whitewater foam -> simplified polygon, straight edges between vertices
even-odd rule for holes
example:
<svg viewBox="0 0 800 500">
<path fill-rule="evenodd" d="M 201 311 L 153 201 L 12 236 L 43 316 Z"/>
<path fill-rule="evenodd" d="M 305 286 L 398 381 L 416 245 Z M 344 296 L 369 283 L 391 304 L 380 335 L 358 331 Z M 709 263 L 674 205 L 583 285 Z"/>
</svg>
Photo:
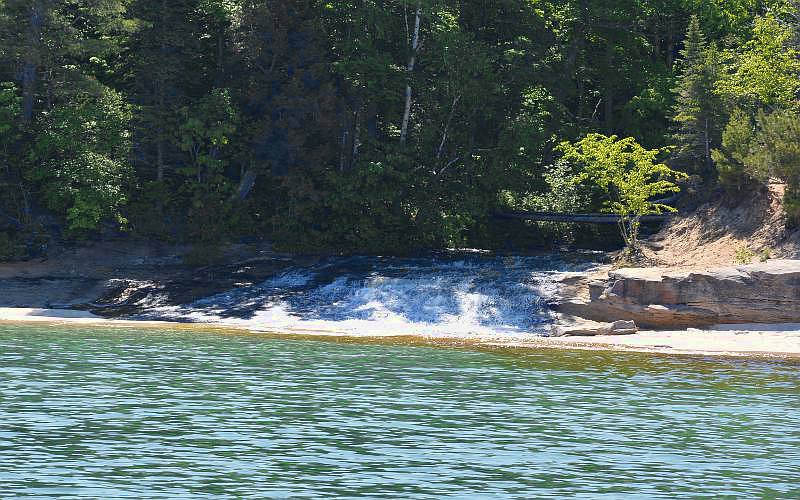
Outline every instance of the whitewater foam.
<svg viewBox="0 0 800 500">
<path fill-rule="evenodd" d="M 557 291 L 557 278 L 567 272 L 581 271 L 591 267 L 589 263 L 568 264 L 552 257 L 489 257 L 474 255 L 458 258 L 403 259 L 359 257 L 328 259 L 314 266 L 291 268 L 258 284 L 242 286 L 181 305 L 154 304 L 152 296 L 139 318 L 214 323 L 267 331 L 297 330 L 341 333 L 349 335 L 381 335 L 470 336 L 516 338 L 543 334 L 554 317 L 547 304 Z"/>
</svg>

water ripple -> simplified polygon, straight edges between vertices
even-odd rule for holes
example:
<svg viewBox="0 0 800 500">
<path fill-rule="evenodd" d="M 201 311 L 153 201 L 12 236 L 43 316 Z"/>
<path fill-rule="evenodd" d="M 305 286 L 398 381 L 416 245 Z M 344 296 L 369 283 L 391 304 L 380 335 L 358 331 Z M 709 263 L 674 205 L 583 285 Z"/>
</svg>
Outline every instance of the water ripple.
<svg viewBox="0 0 800 500">
<path fill-rule="evenodd" d="M 387 498 L 495 497 L 506 498 L 731 497 L 787 498 L 800 496 L 800 429 L 796 417 L 800 380 L 796 365 L 750 361 L 708 361 L 639 355 L 586 352 L 488 352 L 393 345 L 364 345 L 281 340 L 251 335 L 224 335 L 148 330 L 52 329 L 40 327 L 0 326 L 0 490 L 4 496 L 120 498 L 283 498 L 354 497 Z"/>
</svg>

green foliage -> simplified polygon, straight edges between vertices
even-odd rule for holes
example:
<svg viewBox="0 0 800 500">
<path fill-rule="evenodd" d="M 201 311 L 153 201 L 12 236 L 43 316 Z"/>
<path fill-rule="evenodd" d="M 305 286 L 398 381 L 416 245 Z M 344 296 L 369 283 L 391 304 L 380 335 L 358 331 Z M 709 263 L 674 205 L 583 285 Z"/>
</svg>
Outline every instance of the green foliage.
<svg viewBox="0 0 800 500">
<path fill-rule="evenodd" d="M 788 225 L 793 228 L 797 228 L 800 227 L 800 188 L 795 184 L 791 184 L 786 187 L 786 189 L 783 200 L 783 205 L 787 218 Z"/>
<path fill-rule="evenodd" d="M 745 246 L 740 246 L 735 249 L 734 263 L 744 265 L 751 264 L 753 259 L 757 255 L 751 250 Z"/>
<path fill-rule="evenodd" d="M 423 221 L 420 212 L 413 202 L 411 193 L 398 191 L 397 186 L 406 186 L 411 182 L 404 166 L 408 159 L 397 153 L 386 157 L 386 162 L 371 162 L 342 175 L 328 173 L 314 184 L 296 179 L 286 180 L 300 190 L 291 193 L 295 201 L 291 206 L 291 212 L 284 214 L 279 213 L 275 218 L 275 237 L 282 248 L 297 251 L 314 253 L 320 249 L 335 249 L 348 253 L 360 251 L 375 253 L 405 253 L 430 245 L 443 245 L 443 240 L 433 241 L 437 236 L 432 223 Z M 415 227 L 415 223 L 425 224 L 425 228 Z"/>
<path fill-rule="evenodd" d="M 69 229 L 78 232 L 97 229 L 101 223 L 109 219 L 124 227 L 128 222 L 120 213 L 120 207 L 128 201 L 123 186 L 126 180 L 127 170 L 125 165 L 106 156 L 88 151 L 82 151 L 73 156 L 48 162 L 47 176 L 44 180 L 45 199 L 51 208 L 60 212 L 65 211 Z"/>
<path fill-rule="evenodd" d="M 800 148 L 797 144 L 797 138 L 800 133 L 800 121 L 798 117 L 800 88 L 800 53 L 796 50 L 797 26 L 780 22 L 776 16 L 771 14 L 756 19 L 751 39 L 743 44 L 738 51 L 728 51 L 729 69 L 717 82 L 715 91 L 734 107 L 722 136 L 722 147 L 712 152 L 722 185 L 734 193 L 767 183 L 772 179 L 779 179 L 787 184 L 784 200 L 784 205 L 790 225 L 800 223 L 800 212 L 796 194 L 800 188 Z"/>
<path fill-rule="evenodd" d="M 539 211 L 559 213 L 579 213 L 588 211 L 591 206 L 591 197 L 586 186 L 574 182 L 576 174 L 572 166 L 566 162 L 558 162 L 551 166 L 547 167 L 543 176 L 546 185 L 545 192 L 519 194 L 506 190 L 500 192 L 500 204 L 511 210 L 518 211 Z M 575 241 L 577 229 L 574 224 L 545 222 L 539 223 L 539 227 L 549 239 L 563 243 L 571 243 Z"/>
<path fill-rule="evenodd" d="M 119 209 L 127 202 L 126 184 L 131 173 L 127 161 L 130 142 L 128 128 L 130 117 L 129 108 L 118 94 L 109 89 L 103 89 L 98 95 L 86 94 L 77 97 L 73 103 L 55 108 L 40 123 L 41 129 L 27 160 L 32 166 L 27 178 L 37 182 L 43 193 L 45 202 L 49 208 L 65 216 L 70 230 L 80 233 L 98 228 L 103 221 L 111 219 L 121 226 L 127 224 Z"/>
<path fill-rule="evenodd" d="M 0 195 L 0 211 L 8 211 L 15 214 L 20 211 L 20 197 L 24 197 L 26 193 L 20 189 L 19 177 L 21 173 L 17 164 L 18 160 L 16 150 L 21 141 L 22 135 L 19 125 L 22 108 L 22 100 L 14 83 L 2 82 L 0 86 Z"/>
<path fill-rule="evenodd" d="M 181 197 L 173 188 L 165 183 L 153 180 L 144 182 L 133 190 L 130 203 L 125 207 L 125 216 L 130 222 L 130 230 L 139 237 L 172 242 L 179 240 L 179 226 L 178 221 L 183 218 L 179 213 Z"/>
<path fill-rule="evenodd" d="M 672 170 L 667 165 L 657 162 L 657 158 L 666 151 L 662 149 L 647 150 L 631 138 L 618 139 L 615 135 L 609 136 L 593 133 L 574 143 L 564 142 L 560 144 L 558 149 L 563 153 L 563 160 L 578 165 L 581 172 L 575 177 L 575 182 L 589 181 L 601 188 L 608 197 L 605 210 L 621 217 L 620 230 L 628 248 L 636 248 L 640 221 L 642 216 L 675 211 L 674 207 L 652 200 L 655 197 L 681 190 L 674 181 L 686 178 L 686 174 Z"/>
<path fill-rule="evenodd" d="M 800 222 L 800 206 L 798 194 L 800 190 L 800 137 L 800 118 L 795 111 L 788 110 L 782 110 L 767 114 L 761 111 L 757 117 L 758 129 L 748 162 L 755 176 L 765 182 L 772 178 L 780 179 L 786 183 L 786 188 L 784 196 L 784 209 L 788 218 L 790 225 L 797 226 Z"/>
<path fill-rule="evenodd" d="M 176 168 L 177 173 L 186 177 L 181 189 L 189 198 L 187 236 L 193 241 L 202 243 L 220 240 L 230 233 L 229 227 L 236 226 L 235 216 L 228 201 L 234 187 L 224 172 L 228 162 L 227 152 L 230 147 L 231 138 L 236 131 L 238 123 L 238 112 L 232 102 L 229 91 L 225 89 L 216 89 L 199 100 L 194 107 L 181 109 L 179 115 L 181 119 L 177 132 L 179 149 L 186 154 L 187 160 L 183 166 Z"/>
<path fill-rule="evenodd" d="M 592 203 L 589 194 L 584 187 L 574 182 L 575 172 L 567 162 L 557 162 L 556 164 L 548 168 L 543 176 L 547 186 L 547 191 L 542 194 L 536 195 L 528 199 L 520 208 L 524 210 L 530 210 L 547 211 L 559 213 L 576 213 L 587 210 Z"/>
<path fill-rule="evenodd" d="M 669 129 L 668 121 L 673 105 L 673 98 L 671 86 L 674 81 L 673 76 L 665 75 L 660 77 L 654 77 L 652 82 L 637 95 L 633 96 L 622 108 L 620 120 L 620 129 L 626 135 L 637 137 L 641 143 L 651 146 L 663 146 L 668 143 Z"/>
<path fill-rule="evenodd" d="M 721 112 L 722 107 L 720 100 L 714 93 L 714 86 L 718 78 L 719 55 L 714 45 L 708 45 L 701 29 L 698 17 L 693 16 L 690 21 L 679 66 L 678 83 L 674 90 L 676 98 L 672 114 L 674 125 L 673 139 L 677 145 L 673 153 L 673 161 L 688 171 L 699 174 L 707 179 L 713 176 L 711 150 L 719 146 L 720 138 L 720 125 L 723 119 Z"/>
<path fill-rule="evenodd" d="M 0 144 L 4 151 L 15 139 L 19 132 L 17 125 L 21 111 L 21 99 L 15 84 L 10 82 L 2 82 L 0 85 Z"/>
<path fill-rule="evenodd" d="M 800 64 L 799 53 L 787 44 L 792 38 L 792 32 L 771 15 L 756 19 L 751 39 L 743 45 L 739 53 L 728 52 L 727 56 L 729 60 L 728 69 L 716 83 L 716 92 L 724 98 L 745 106 L 761 106 L 797 108 L 796 99 L 800 90 Z"/>
<path fill-rule="evenodd" d="M 738 192 L 752 184 L 753 179 L 748 169 L 747 164 L 751 149 L 751 143 L 754 133 L 754 126 L 749 115 L 737 107 L 733 112 L 722 134 L 722 147 L 712 151 L 712 156 L 715 162 L 719 177 L 720 184 L 730 192 Z"/>
<path fill-rule="evenodd" d="M 798 208 L 796 194 L 800 188 L 800 146 L 797 139 L 800 135 L 800 117 L 792 110 L 779 110 L 769 114 L 759 111 L 754 121 L 744 111 L 735 110 L 723 134 L 723 149 L 714 152 L 722 185 L 733 191 L 739 191 L 757 183 L 766 184 L 772 179 L 779 179 L 787 184 L 784 199 L 784 207 L 790 223 L 794 225 L 800 222 L 800 212 Z"/>
<path fill-rule="evenodd" d="M 223 89 L 215 89 L 209 95 L 202 97 L 193 107 L 183 107 L 180 112 L 181 120 L 177 133 L 178 145 L 181 151 L 188 154 L 189 158 L 187 165 L 179 169 L 179 173 L 196 180 L 197 185 L 206 185 L 212 183 L 225 183 L 221 175 L 225 166 L 224 151 L 230 144 L 230 139 L 237 127 L 238 113 L 231 101 L 229 90 Z"/>
<path fill-rule="evenodd" d="M 782 179 L 793 185 L 800 185 L 800 141 L 800 117 L 794 111 L 786 110 L 781 110 L 768 114 L 760 111 L 757 116 L 757 130 L 751 154 L 747 157 L 747 162 L 751 167 L 753 176 L 763 181 L 773 177 Z"/>
<path fill-rule="evenodd" d="M 797 109 L 798 73 L 795 14 L 782 0 L 627 0 L 612 2 L 503 0 L 498 2 L 400 1 L 99 0 L 86 1 L 8 0 L 0 3 L 0 83 L 0 113 L 0 210 L 27 225 L 45 211 L 59 218 L 78 237 L 115 223 L 143 237 L 196 242 L 212 257 L 226 237 L 270 237 L 279 247 L 301 251 L 404 252 L 447 246 L 506 245 L 504 234 L 521 233 L 520 226 L 495 222 L 494 213 L 511 208 L 567 211 L 600 209 L 600 191 L 608 190 L 605 209 L 632 215 L 668 208 L 649 205 L 656 191 L 675 188 L 653 154 L 672 141 L 671 167 L 744 189 L 775 176 L 789 183 L 785 205 L 791 210 L 798 198 L 791 112 Z M 519 241 L 570 240 L 577 235 L 568 227 L 548 225 Z M 559 162 L 557 145 L 564 137 L 594 137 L 595 143 L 576 144 L 570 162 Z M 577 176 L 596 183 L 592 188 L 569 181 Z M 412 47 L 418 16 L 420 45 Z M 607 157 L 602 154 L 623 158 L 623 168 Z M 406 137 L 399 140 L 407 117 Z"/>
<path fill-rule="evenodd" d="M 727 38 L 739 42 L 748 38 L 752 29 L 753 19 L 759 14 L 765 12 L 779 12 L 785 10 L 788 3 L 784 0 L 684 0 L 687 11 L 697 15 L 700 19 L 702 24 L 708 28 L 708 33 L 721 40 Z"/>
</svg>

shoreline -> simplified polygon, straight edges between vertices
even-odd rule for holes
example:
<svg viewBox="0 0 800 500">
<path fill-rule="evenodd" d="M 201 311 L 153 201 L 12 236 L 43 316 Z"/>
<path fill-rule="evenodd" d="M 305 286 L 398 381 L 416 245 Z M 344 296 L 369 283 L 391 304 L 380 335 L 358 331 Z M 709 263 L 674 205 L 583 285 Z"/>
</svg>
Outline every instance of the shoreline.
<svg viewBox="0 0 800 500">
<path fill-rule="evenodd" d="M 409 333 L 385 334 L 356 334 L 346 331 L 298 329 L 279 330 L 259 329 L 226 323 L 186 323 L 159 321 L 108 319 L 87 312 L 61 309 L 0 308 L 0 324 L 55 324 L 61 326 L 96 326 L 142 328 L 167 328 L 260 334 L 283 338 L 306 339 L 344 339 L 371 343 L 404 340 L 408 342 L 431 345 L 466 346 L 512 349 L 549 349 L 627 352 L 723 358 L 753 358 L 800 359 L 800 324 L 758 324 L 722 325 L 703 330 L 695 329 L 664 331 L 643 331 L 627 335 L 606 335 L 587 337 L 544 337 L 510 338 L 506 341 L 478 335 L 429 335 Z"/>
</svg>

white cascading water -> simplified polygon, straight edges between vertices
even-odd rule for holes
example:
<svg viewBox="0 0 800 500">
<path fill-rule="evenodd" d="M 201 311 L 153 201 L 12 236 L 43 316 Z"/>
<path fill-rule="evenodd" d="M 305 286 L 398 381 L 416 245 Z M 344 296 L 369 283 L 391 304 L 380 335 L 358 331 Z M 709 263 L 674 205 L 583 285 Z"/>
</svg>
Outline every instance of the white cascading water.
<svg viewBox="0 0 800 500">
<path fill-rule="evenodd" d="M 248 284 L 180 306 L 147 305 L 145 318 L 214 323 L 242 326 L 255 330 L 328 333 L 354 335 L 415 335 L 469 337 L 520 337 L 543 334 L 553 315 L 546 305 L 557 293 L 557 278 L 567 273 L 584 271 L 592 265 L 586 262 L 568 264 L 555 257 L 493 257 L 463 255 L 457 258 L 425 258 L 411 259 L 366 257 L 332 258 L 314 266 L 289 269 L 259 284 Z"/>
</svg>

